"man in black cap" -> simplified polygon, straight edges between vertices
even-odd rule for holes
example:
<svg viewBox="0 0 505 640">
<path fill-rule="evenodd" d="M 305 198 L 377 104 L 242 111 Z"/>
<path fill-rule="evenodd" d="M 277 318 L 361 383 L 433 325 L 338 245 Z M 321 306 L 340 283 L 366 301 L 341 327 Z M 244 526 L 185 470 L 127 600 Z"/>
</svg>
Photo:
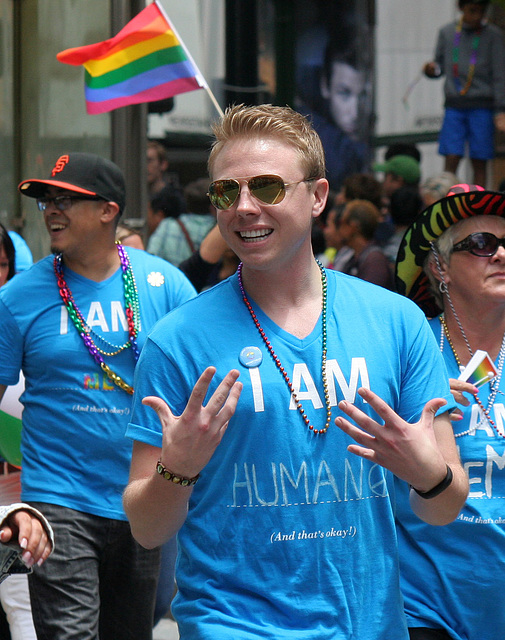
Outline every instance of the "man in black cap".
<svg viewBox="0 0 505 640">
<path fill-rule="evenodd" d="M 162 259 L 115 243 L 115 228 L 126 204 L 123 174 L 114 163 L 89 153 L 69 153 L 58 158 L 48 180 L 32 179 L 20 183 L 19 192 L 35 199 L 50 236 L 52 253 L 3 288 L 0 303 L 1 338 L 0 393 L 16 382 L 22 368 L 27 386 L 23 395 L 22 472 L 22 500 L 42 511 L 53 526 L 57 543 L 55 551 L 44 567 L 37 567 L 30 579 L 32 610 L 38 637 L 52 639 L 151 639 L 153 607 L 159 564 L 158 551 L 146 551 L 134 541 L 120 501 L 127 479 L 132 445 L 124 436 L 130 410 L 134 368 L 147 332 L 160 317 L 194 295 L 194 289 L 184 275 Z"/>
</svg>

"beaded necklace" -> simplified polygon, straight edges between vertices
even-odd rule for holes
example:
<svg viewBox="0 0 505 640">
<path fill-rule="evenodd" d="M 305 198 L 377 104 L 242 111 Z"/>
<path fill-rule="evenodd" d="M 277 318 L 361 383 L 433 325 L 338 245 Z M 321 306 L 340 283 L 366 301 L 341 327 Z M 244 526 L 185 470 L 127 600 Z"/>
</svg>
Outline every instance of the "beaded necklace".
<svg viewBox="0 0 505 640">
<path fill-rule="evenodd" d="M 122 270 L 125 304 L 125 310 L 128 327 L 128 340 L 121 346 L 113 345 L 94 332 L 87 326 L 83 316 L 76 304 L 63 274 L 62 253 L 55 256 L 53 265 L 60 293 L 66 307 L 68 314 L 91 356 L 113 383 L 129 394 L 133 394 L 133 388 L 111 369 L 104 361 L 103 356 L 113 357 L 127 348 L 131 348 L 136 363 L 139 357 L 139 350 L 136 339 L 140 328 L 140 314 L 138 293 L 129 257 L 121 244 L 116 242 Z M 105 351 L 98 347 L 91 336 L 91 333 L 114 350 L 110 352 Z"/>
<path fill-rule="evenodd" d="M 294 402 L 305 423 L 312 432 L 317 435 L 326 433 L 329 427 L 331 420 L 331 408 L 328 389 L 326 374 L 327 336 L 327 281 L 326 274 L 323 267 L 319 261 L 316 261 L 321 272 L 322 292 L 322 362 L 321 369 L 326 408 L 326 421 L 324 427 L 320 429 L 315 429 L 311 423 L 303 408 L 302 404 L 298 399 L 297 395 L 290 379 L 285 369 L 282 365 L 262 327 L 247 297 L 242 279 L 242 262 L 238 267 L 238 277 L 239 285 L 243 300 L 265 344 L 277 367 L 283 376 L 287 384 Z"/>
<path fill-rule="evenodd" d="M 473 80 L 477 58 L 477 52 L 482 31 L 482 25 L 478 28 L 472 38 L 472 48 L 470 58 L 470 63 L 467 77 L 464 88 L 461 88 L 461 83 L 459 77 L 459 69 L 458 65 L 459 61 L 459 56 L 463 19 L 461 18 L 458 23 L 455 30 L 453 51 L 452 58 L 452 63 L 453 76 L 456 88 L 460 95 L 464 95 L 468 92 Z"/>
<path fill-rule="evenodd" d="M 505 335 L 504 335 L 501 346 L 498 359 L 498 375 L 490 382 L 491 392 L 488 397 L 488 404 L 485 408 L 477 393 L 474 396 L 477 403 L 485 418 L 499 437 L 505 438 L 505 435 L 499 431 L 496 424 L 491 418 L 490 413 L 499 391 L 499 387 L 505 360 Z M 453 344 L 444 315 L 442 314 L 439 318 L 441 324 L 440 351 L 443 352 L 444 340 L 444 334 L 447 339 L 460 371 L 462 371 L 464 368 Z M 467 339 L 461 324 L 458 322 L 464 338 L 471 355 L 473 356 L 473 352 L 470 347 Z M 466 431 L 454 434 L 455 438 L 464 436 L 470 433 L 470 429 Z"/>
</svg>

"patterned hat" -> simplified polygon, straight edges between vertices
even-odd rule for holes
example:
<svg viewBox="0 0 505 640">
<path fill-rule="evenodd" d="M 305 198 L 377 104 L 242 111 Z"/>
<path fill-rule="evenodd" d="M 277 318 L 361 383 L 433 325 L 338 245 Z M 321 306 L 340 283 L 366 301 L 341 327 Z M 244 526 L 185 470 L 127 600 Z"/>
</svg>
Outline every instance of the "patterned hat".
<svg viewBox="0 0 505 640">
<path fill-rule="evenodd" d="M 460 184 L 452 187 L 447 195 L 424 210 L 408 228 L 402 240 L 398 251 L 396 263 L 396 287 L 398 292 L 408 297 L 418 304 L 428 317 L 434 317 L 440 314 L 442 310 L 438 306 L 430 289 L 429 281 L 423 267 L 431 248 L 430 242 L 437 239 L 452 225 L 461 220 L 478 215 L 492 215 L 505 217 L 505 193 L 488 191 L 477 185 Z"/>
</svg>

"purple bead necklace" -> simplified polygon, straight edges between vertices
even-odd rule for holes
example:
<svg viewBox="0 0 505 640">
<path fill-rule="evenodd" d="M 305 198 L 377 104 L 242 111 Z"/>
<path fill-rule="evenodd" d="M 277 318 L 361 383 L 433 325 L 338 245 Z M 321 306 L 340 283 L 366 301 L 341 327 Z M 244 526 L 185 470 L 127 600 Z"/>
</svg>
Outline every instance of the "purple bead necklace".
<svg viewBox="0 0 505 640">
<path fill-rule="evenodd" d="M 131 348 L 136 363 L 139 357 L 139 350 L 136 338 L 140 327 L 140 314 L 138 292 L 128 255 L 120 243 L 116 242 L 122 270 L 125 302 L 125 310 L 128 326 L 128 340 L 122 345 L 118 347 L 108 344 L 114 348 L 114 352 L 106 352 L 98 347 L 91 336 L 92 330 L 87 326 L 84 318 L 76 304 L 72 294 L 64 278 L 62 257 L 61 253 L 55 256 L 53 264 L 61 297 L 65 304 L 68 314 L 91 356 L 113 383 L 129 394 L 133 394 L 133 387 L 127 383 L 105 363 L 103 355 L 111 357 L 118 354 L 127 348 Z M 96 336 L 104 342 L 108 342 L 100 336 Z"/>
</svg>

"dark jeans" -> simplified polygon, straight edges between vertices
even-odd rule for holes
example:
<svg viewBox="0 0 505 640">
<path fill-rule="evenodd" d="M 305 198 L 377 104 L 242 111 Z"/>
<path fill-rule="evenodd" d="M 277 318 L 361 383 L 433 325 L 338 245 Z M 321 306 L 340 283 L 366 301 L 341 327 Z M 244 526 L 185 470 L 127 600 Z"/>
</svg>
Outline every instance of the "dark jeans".
<svg viewBox="0 0 505 640">
<path fill-rule="evenodd" d="M 157 583 L 159 572 L 160 550 L 145 550 L 133 539 L 128 522 L 103 518 L 47 503 L 31 503 L 45 515 L 53 528 L 55 537 L 55 550 L 46 562 L 29 576 L 30 593 L 34 623 L 39 640 L 145 640 L 152 640 L 153 614 Z"/>
<path fill-rule="evenodd" d="M 446 631 L 441 629 L 426 628 L 409 628 L 409 634 L 410 640 L 452 640 L 450 635 Z"/>
</svg>

